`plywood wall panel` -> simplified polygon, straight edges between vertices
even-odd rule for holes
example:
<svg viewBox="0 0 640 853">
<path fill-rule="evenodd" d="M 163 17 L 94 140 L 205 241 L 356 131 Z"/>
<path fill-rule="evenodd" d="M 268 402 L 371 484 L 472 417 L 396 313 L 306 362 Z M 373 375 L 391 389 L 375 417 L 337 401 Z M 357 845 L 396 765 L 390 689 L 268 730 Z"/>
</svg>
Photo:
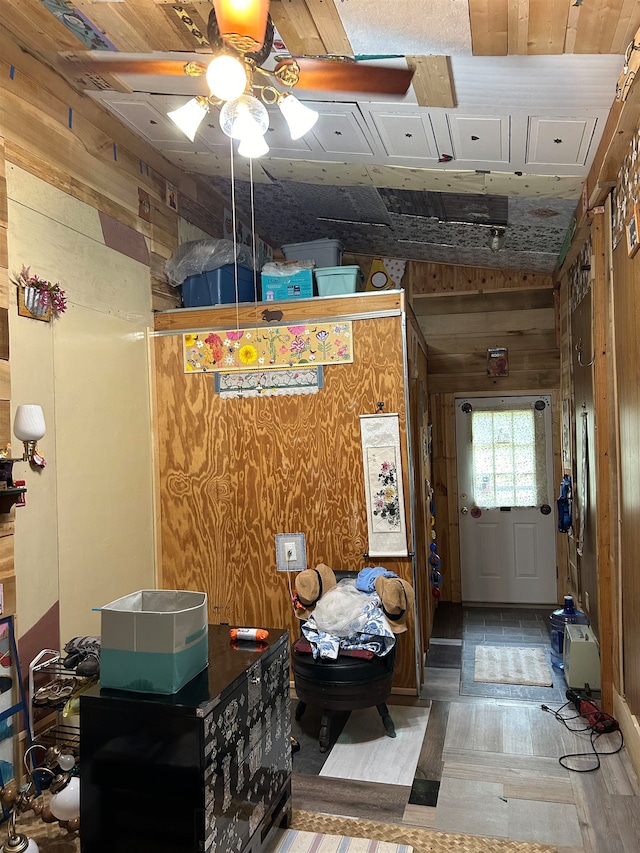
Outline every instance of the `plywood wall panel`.
<svg viewBox="0 0 640 853">
<path fill-rule="evenodd" d="M 300 531 L 306 534 L 308 566 L 324 561 L 335 569 L 362 569 L 367 540 L 359 414 L 375 412 L 377 401 L 385 401 L 385 411 L 400 413 L 402 445 L 406 447 L 401 321 L 399 317 L 353 321 L 355 363 L 326 367 L 324 389 L 315 395 L 222 400 L 215 393 L 211 375 L 184 375 L 180 336 L 157 337 L 155 343 L 162 550 L 162 582 L 165 587 L 204 589 L 208 594 L 212 621 L 288 627 L 295 637 L 300 626 L 292 613 L 287 575 L 275 570 L 275 534 Z M 410 687 L 416 683 L 412 627 L 401 639 L 396 685 Z M 411 560 L 385 560 L 382 564 L 411 580 Z"/>
<path fill-rule="evenodd" d="M 0 228 L 0 268 L 6 269 L 8 264 L 7 232 L 6 228 Z"/>
<path fill-rule="evenodd" d="M 11 416 L 9 400 L 0 398 L 0 447 L 4 447 L 8 443 L 12 443 L 12 437 Z M 21 447 L 21 443 L 14 439 L 15 447 L 17 451 L 16 455 L 20 455 Z"/>
<path fill-rule="evenodd" d="M 640 299 L 638 295 L 638 281 L 640 277 L 637 257 L 628 259 L 626 245 L 622 241 L 613 253 L 615 336 L 619 414 L 620 468 L 620 558 L 623 649 L 624 694 L 632 714 L 640 716 L 640 670 L 637 663 L 640 658 L 640 633 L 637 616 L 640 606 L 640 574 L 637 569 L 640 546 L 640 480 L 638 476 L 638 448 L 640 444 L 640 393 L 638 379 L 638 365 L 640 361 L 640 345 L 637 332 L 640 322 Z"/>
</svg>

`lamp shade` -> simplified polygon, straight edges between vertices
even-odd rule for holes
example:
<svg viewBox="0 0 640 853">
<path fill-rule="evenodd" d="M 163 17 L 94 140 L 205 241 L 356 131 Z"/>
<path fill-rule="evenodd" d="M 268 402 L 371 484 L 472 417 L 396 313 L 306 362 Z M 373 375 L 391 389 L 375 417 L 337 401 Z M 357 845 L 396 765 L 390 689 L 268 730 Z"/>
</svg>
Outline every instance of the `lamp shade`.
<svg viewBox="0 0 640 853">
<path fill-rule="evenodd" d="M 222 38 L 241 49 L 256 50 L 264 43 L 269 5 L 269 0 L 212 0 L 217 24 Z"/>
<path fill-rule="evenodd" d="M 286 94 L 278 102 L 279 107 L 288 125 L 292 140 L 297 140 L 306 134 L 315 125 L 319 117 L 319 113 L 301 103 L 294 95 Z"/>
<path fill-rule="evenodd" d="M 46 429 L 45 420 L 41 406 L 33 404 L 19 405 L 16 410 L 14 421 L 14 433 L 19 440 L 24 441 L 37 441 L 45 435 Z"/>
<path fill-rule="evenodd" d="M 253 159 L 256 159 L 269 152 L 269 147 L 263 135 L 257 133 L 252 135 L 243 137 L 238 148 L 238 152 L 241 156 Z"/>
<path fill-rule="evenodd" d="M 198 128 L 208 111 L 208 106 L 205 98 L 201 97 L 197 97 L 188 101 L 181 107 L 173 111 L 167 113 L 167 115 L 178 128 L 193 142 Z"/>
</svg>

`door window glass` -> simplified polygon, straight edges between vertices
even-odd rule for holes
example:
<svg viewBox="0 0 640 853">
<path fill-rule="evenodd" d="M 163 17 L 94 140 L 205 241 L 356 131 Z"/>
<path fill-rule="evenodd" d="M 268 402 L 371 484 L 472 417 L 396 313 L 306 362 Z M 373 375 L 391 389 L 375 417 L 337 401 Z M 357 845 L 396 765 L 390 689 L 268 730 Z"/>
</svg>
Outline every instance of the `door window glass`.
<svg viewBox="0 0 640 853">
<path fill-rule="evenodd" d="M 523 409 L 473 410 L 471 424 L 474 497 L 476 505 L 483 508 L 500 507 L 531 507 L 547 502 L 546 467 L 544 457 L 544 418 L 532 406 Z"/>
</svg>

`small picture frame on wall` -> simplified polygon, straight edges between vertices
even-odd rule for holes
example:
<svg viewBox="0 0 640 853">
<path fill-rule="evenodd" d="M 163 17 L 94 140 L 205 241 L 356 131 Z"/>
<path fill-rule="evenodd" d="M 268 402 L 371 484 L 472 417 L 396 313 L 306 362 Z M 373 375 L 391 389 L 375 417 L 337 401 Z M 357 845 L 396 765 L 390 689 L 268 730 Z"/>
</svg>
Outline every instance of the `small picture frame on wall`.
<svg viewBox="0 0 640 853">
<path fill-rule="evenodd" d="M 629 257 L 633 257 L 640 247 L 640 244 L 638 230 L 638 224 L 640 220 L 640 211 L 637 202 L 633 207 L 633 211 L 626 225 L 626 231 L 628 254 Z"/>
<path fill-rule="evenodd" d="M 505 377 L 509 375 L 509 371 L 508 352 L 507 348 L 491 348 L 487 350 L 487 375 L 495 377 Z"/>
</svg>

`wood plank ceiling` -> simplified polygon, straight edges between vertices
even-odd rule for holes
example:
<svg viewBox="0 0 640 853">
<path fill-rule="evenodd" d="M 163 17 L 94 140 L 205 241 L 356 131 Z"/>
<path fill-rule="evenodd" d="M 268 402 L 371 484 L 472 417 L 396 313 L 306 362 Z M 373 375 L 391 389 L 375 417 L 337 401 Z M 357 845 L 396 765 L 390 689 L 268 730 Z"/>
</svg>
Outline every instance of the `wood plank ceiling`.
<svg viewBox="0 0 640 853">
<path fill-rule="evenodd" d="M 277 32 L 279 53 L 396 56 L 394 63 L 416 69 L 412 88 L 404 99 L 311 92 L 298 94 L 317 108 L 322 117 L 314 130 L 296 144 L 289 141 L 277 110 L 270 110 L 269 155 L 255 163 L 256 220 L 263 235 L 275 245 L 326 236 L 339 238 L 352 252 L 549 273 L 554 268 L 606 120 L 625 53 L 640 24 L 640 0 L 467 0 L 453 4 L 446 0 L 271 0 L 270 10 Z M 99 55 L 165 53 L 180 56 L 210 53 L 206 35 L 211 3 L 204 0 L 179 5 L 163 0 L 0 0 L 0 24 L 18 44 L 62 72 L 73 86 L 93 97 L 181 168 L 206 174 L 222 191 L 229 192 L 230 150 L 213 109 L 193 144 L 179 135 L 165 114 L 196 93 L 191 79 L 127 75 L 72 73 L 59 60 L 94 47 Z M 250 202 L 248 162 L 236 157 L 237 197 L 246 209 Z M 421 192 L 452 195 L 431 208 L 456 214 L 424 216 L 423 204 L 411 205 Z M 488 250 L 488 227 L 506 225 L 505 247 L 498 254 Z M 499 222 L 492 217 L 501 199 L 508 202 Z"/>
</svg>

